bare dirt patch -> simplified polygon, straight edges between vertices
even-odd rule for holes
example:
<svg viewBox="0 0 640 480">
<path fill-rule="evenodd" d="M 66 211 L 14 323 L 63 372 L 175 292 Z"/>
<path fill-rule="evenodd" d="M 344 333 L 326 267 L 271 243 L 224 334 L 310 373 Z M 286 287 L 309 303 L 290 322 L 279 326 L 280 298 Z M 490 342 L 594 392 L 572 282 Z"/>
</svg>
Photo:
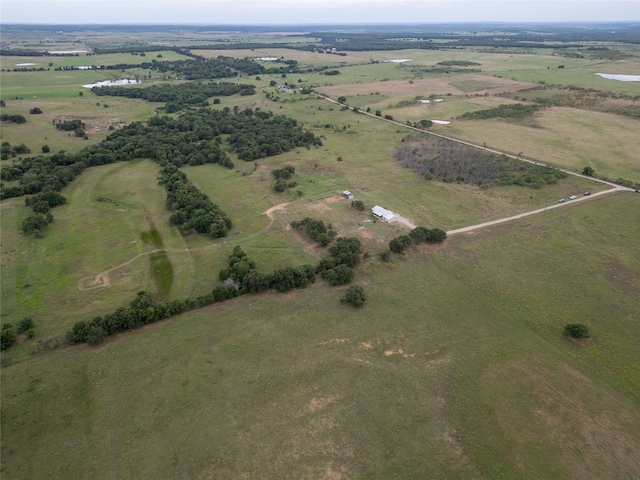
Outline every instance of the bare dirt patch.
<svg viewBox="0 0 640 480">
<path fill-rule="evenodd" d="M 104 287 L 108 287 L 110 285 L 110 281 L 108 273 L 102 273 L 92 277 L 88 277 L 81 279 L 78 286 L 79 290 L 84 291 L 91 290 Z"/>
<path fill-rule="evenodd" d="M 359 348 L 366 350 L 371 350 L 374 348 L 372 344 L 368 342 L 362 342 L 359 344 Z"/>
<path fill-rule="evenodd" d="M 329 405 L 337 400 L 337 396 L 331 396 L 323 398 L 313 398 L 306 409 L 310 413 L 314 413 L 318 411 L 323 410 Z"/>
<path fill-rule="evenodd" d="M 415 357 L 415 353 L 409 353 L 405 352 L 402 348 L 397 350 L 386 350 L 384 351 L 384 355 L 388 357 L 396 355 L 402 356 L 404 358 L 411 358 Z"/>
<path fill-rule="evenodd" d="M 349 342 L 349 339 L 345 338 L 337 338 L 333 339 L 330 339 L 330 340 L 319 343 L 319 345 L 339 344 L 343 344 Z"/>
</svg>

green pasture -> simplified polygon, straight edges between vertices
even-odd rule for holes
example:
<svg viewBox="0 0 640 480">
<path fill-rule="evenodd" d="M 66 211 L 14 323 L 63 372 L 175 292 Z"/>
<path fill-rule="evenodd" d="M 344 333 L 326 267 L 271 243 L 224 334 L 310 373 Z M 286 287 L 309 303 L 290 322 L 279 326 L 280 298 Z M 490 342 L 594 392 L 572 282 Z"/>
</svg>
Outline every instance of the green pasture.
<svg viewBox="0 0 640 480">
<path fill-rule="evenodd" d="M 329 287 L 320 281 L 304 290 L 247 296 L 192 312 L 109 340 L 100 348 L 80 346 L 40 354 L 3 369 L 3 478 L 18 478 L 114 476 L 156 478 L 318 478 L 337 472 L 349 478 L 632 478 L 639 474 L 635 454 L 640 446 L 640 382 L 637 321 L 640 266 L 637 248 L 639 200 L 633 193 L 622 193 L 574 206 L 553 219 L 538 216 L 473 234 L 450 237 L 442 247 L 413 249 L 386 264 L 371 258 L 358 268 L 355 283 L 364 285 L 368 302 L 358 310 L 339 305 L 342 289 Z M 592 338 L 572 343 L 560 334 L 565 323 L 578 320 L 590 326 Z"/>
<path fill-rule="evenodd" d="M 36 240 L 3 228 L 3 242 L 6 234 L 13 248 L 9 248 L 6 280 L 3 272 L 2 290 L 8 292 L 15 286 L 16 306 L 10 310 L 3 309 L 4 321 L 15 323 L 25 316 L 32 316 L 37 324 L 37 339 L 43 340 L 63 333 L 76 321 L 112 311 L 127 302 L 141 289 L 159 294 L 147 252 L 161 248 L 165 249 L 174 273 L 173 286 L 170 293 L 171 298 L 187 298 L 202 279 L 196 263 L 188 253 L 189 242 L 168 222 L 169 212 L 165 210 L 165 192 L 156 182 L 158 166 L 150 161 L 136 161 L 89 168 L 62 192 L 67 198 L 67 204 L 53 209 L 54 223 L 49 226 L 43 239 Z M 3 222 L 7 211 L 7 221 L 15 222 L 17 228 L 29 211 L 19 200 L 13 200 L 3 210 Z M 162 240 L 162 247 L 144 241 L 144 234 L 155 230 Z M 206 275 L 206 281 L 210 283 L 216 274 Z M 208 241 L 206 249 L 215 249 L 215 245 Z M 196 243 L 194 247 L 204 247 Z"/>
<path fill-rule="evenodd" d="M 623 73 L 624 61 L 565 58 L 543 50 L 493 53 L 481 50 L 350 52 L 347 57 L 296 52 L 302 65 L 346 61 L 351 65 L 330 64 L 342 75 L 299 74 L 238 78 L 258 86 L 256 95 L 224 97 L 216 108 L 256 108 L 292 117 L 322 139 L 323 145 L 250 162 L 234 159 L 233 170 L 214 165 L 182 167 L 188 178 L 228 214 L 234 223 L 227 237 L 215 240 L 170 226 L 164 189 L 156 183 L 160 166 L 145 158 L 87 169 L 62 191 L 68 203 L 51 210 L 55 220 L 39 240 L 23 236 L 19 225 L 30 212 L 21 197 L 0 203 L 0 296 L 3 324 L 34 318 L 36 335 L 2 353 L 2 475 L 6 480 L 28 478 L 334 478 L 587 479 L 639 477 L 640 440 L 640 316 L 640 194 L 629 192 L 610 193 L 499 225 L 450 236 L 442 245 L 413 247 L 383 263 L 378 256 L 395 236 L 408 233 L 409 227 L 374 222 L 369 209 L 379 204 L 421 226 L 451 230 L 558 204 L 558 199 L 608 188 L 602 184 L 573 176 L 538 190 L 513 186 L 484 189 L 469 185 L 428 181 L 403 166 L 392 156 L 406 135 L 421 133 L 370 115 L 358 114 L 315 96 L 277 92 L 268 82 L 326 86 L 332 97 L 347 96 L 349 104 L 392 115 L 399 122 L 447 118 L 451 125 L 434 125 L 430 131 L 576 171 L 589 164 L 600 175 L 640 182 L 638 120 L 608 113 L 559 107 L 542 110 L 526 120 L 455 120 L 460 114 L 514 102 L 513 95 L 536 97 L 537 92 L 518 93 L 513 84 L 511 99 L 474 94 L 504 84 L 504 79 L 579 86 L 632 94 L 636 86 L 600 79 L 593 72 Z M 307 216 L 331 223 L 341 236 L 359 236 L 368 255 L 357 269 L 354 284 L 364 287 L 368 300 L 360 310 L 340 304 L 346 287 L 329 287 L 321 278 L 304 290 L 243 296 L 112 337 L 101 347 L 67 346 L 49 352 L 37 344 L 64 334 L 77 320 L 90 320 L 125 305 L 141 290 L 150 291 L 158 302 L 210 293 L 233 247 L 240 245 L 262 271 L 315 262 L 327 252 L 289 224 Z M 2 123 L 1 141 L 27 145 L 35 155 L 45 143 L 52 151 L 76 151 L 107 136 L 110 127 L 149 118 L 158 104 L 116 97 L 96 97 L 81 84 L 121 76 L 122 71 L 2 72 L 3 113 L 25 115 L 25 125 Z M 416 80 L 406 65 L 383 61 L 411 57 L 413 64 L 428 66 L 450 59 L 481 62 L 484 76 L 442 75 Z M 174 53 L 153 52 L 144 58 L 128 55 L 60 58 L 46 57 L 46 61 L 135 63 Z M 87 123 L 88 142 L 54 129 L 54 120 L 78 118 Z M 293 164 L 295 187 L 274 193 L 271 170 Z M 573 342 L 562 335 L 563 326 L 574 321 L 587 324 L 591 338 Z M 443 103 L 399 106 L 415 97 L 415 88 L 443 96 Z M 340 193 L 349 189 L 367 208 L 358 213 Z M 178 30 L 166 34 L 165 41 L 194 41 Z M 204 31 L 198 41 L 209 42 L 230 34 Z M 142 33 L 139 41 L 163 41 L 157 33 Z M 106 35 L 94 40 L 106 44 L 117 40 Z M 27 113 L 38 106 L 44 114 Z"/>
<path fill-rule="evenodd" d="M 148 119 L 158 105 L 140 100 L 121 97 L 97 97 L 87 89 L 80 88 L 69 92 L 69 96 L 36 98 L 26 97 L 18 100 L 6 99 L 6 107 L 2 108 L 3 113 L 23 115 L 27 121 L 23 124 L 16 124 L 2 121 L 1 139 L 13 145 L 25 144 L 31 151 L 31 155 L 40 154 L 42 145 L 49 145 L 51 154 L 62 150 L 73 152 L 78 151 L 90 144 L 97 143 L 102 140 L 110 133 L 109 127 L 118 128 L 133 121 L 140 121 Z M 79 119 L 85 123 L 88 140 L 76 137 L 73 132 L 68 132 L 56 129 L 54 122 Z M 32 108 L 41 108 L 42 114 L 29 114 Z M 84 89 L 82 97 L 77 94 Z"/>
</svg>

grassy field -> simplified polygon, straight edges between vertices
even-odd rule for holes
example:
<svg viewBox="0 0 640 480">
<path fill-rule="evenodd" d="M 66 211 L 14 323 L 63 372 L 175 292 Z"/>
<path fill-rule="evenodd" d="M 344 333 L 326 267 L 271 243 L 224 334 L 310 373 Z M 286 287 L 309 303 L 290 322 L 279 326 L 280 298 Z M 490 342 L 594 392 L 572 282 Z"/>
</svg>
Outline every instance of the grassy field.
<svg viewBox="0 0 640 480">
<path fill-rule="evenodd" d="M 579 171 L 588 164 L 599 174 L 639 181 L 637 120 L 603 112 L 563 107 L 545 109 L 522 121 L 457 121 L 460 114 L 518 101 L 514 96 L 538 82 L 589 86 L 631 95 L 638 85 L 604 84 L 592 72 L 622 73 L 624 61 L 566 58 L 541 49 L 523 53 L 483 50 L 350 52 L 346 57 L 273 48 L 195 52 L 204 55 L 275 56 L 298 60 L 303 68 L 324 65 L 341 70 L 341 75 L 297 74 L 240 78 L 257 86 L 257 95 L 224 97 L 216 107 L 256 108 L 292 117 L 322 139 L 323 145 L 246 163 L 235 158 L 233 170 L 211 165 L 182 167 L 189 179 L 228 214 L 234 223 L 227 237 L 214 240 L 171 227 L 164 189 L 157 184 L 159 165 L 144 159 L 89 168 L 62 191 L 69 203 L 52 210 L 55 220 L 39 241 L 20 234 L 19 226 L 29 212 L 22 197 L 0 203 L 2 324 L 16 323 L 27 315 L 36 320 L 35 335 L 2 353 L 2 478 L 234 478 L 357 479 L 416 478 L 590 479 L 639 477 L 640 425 L 640 323 L 640 195 L 630 192 L 612 193 L 508 223 L 449 237 L 442 245 L 414 247 L 384 263 L 378 256 L 395 236 L 408 233 L 408 226 L 374 222 L 369 208 L 381 204 L 421 226 L 451 230 L 558 204 L 557 199 L 605 189 L 604 185 L 573 176 L 536 191 L 515 186 L 483 189 L 469 185 L 428 181 L 401 166 L 393 155 L 405 136 L 419 132 L 371 116 L 359 115 L 313 95 L 287 94 L 265 86 L 272 80 L 314 87 L 332 97 L 346 96 L 349 104 L 391 115 L 402 124 L 427 118 L 452 120 L 450 126 L 435 125 L 431 131 Z M 330 287 L 321 279 L 304 290 L 243 296 L 113 337 L 100 347 L 76 346 L 44 351 L 39 343 L 62 335 L 75 323 L 123 307 L 142 289 L 158 300 L 192 298 L 212 291 L 233 247 L 239 244 L 264 273 L 281 267 L 315 263 L 327 253 L 289 223 L 307 216 L 328 222 L 343 236 L 359 236 L 368 258 L 357 268 L 354 283 L 364 287 L 368 300 L 360 310 L 340 304 L 346 287 Z M 2 141 L 29 146 L 37 154 L 44 143 L 53 151 L 76 151 L 107 136 L 109 128 L 150 117 L 158 104 L 79 92 L 84 81 L 103 72 L 2 72 L 4 112 L 28 117 L 25 125 L 2 123 Z M 445 60 L 478 61 L 482 73 L 427 74 L 425 69 Z M 271 170 L 293 164 L 297 185 L 283 193 L 274 192 Z M 52 122 L 76 117 L 87 123 L 88 142 L 55 130 Z M 52 62 L 138 62 L 137 55 L 49 58 Z M 574 342 L 561 335 L 565 323 L 587 323 L 592 338 Z M 230 33 L 208 32 L 194 40 L 175 30 L 165 40 L 209 42 Z M 349 189 L 367 208 L 358 213 L 340 193 Z M 444 102 L 417 106 L 413 100 L 435 94 Z M 253 42 L 292 38 L 249 34 Z M 136 41 L 163 41 L 157 35 L 142 32 Z M 107 34 L 93 39 L 107 45 L 115 39 Z M 404 64 L 384 63 L 400 57 L 412 59 Z M 35 106 L 45 113 L 28 115 Z"/>
<path fill-rule="evenodd" d="M 201 310 L 112 340 L 98 349 L 75 347 L 36 356 L 3 370 L 3 477 L 91 477 L 105 474 L 120 477 L 191 478 L 197 477 L 264 478 L 417 478 L 632 478 L 639 474 L 635 454 L 640 446 L 638 352 L 634 345 L 638 333 L 638 290 L 638 200 L 629 192 L 578 206 L 552 217 L 536 217 L 473 235 L 453 237 L 441 248 L 412 251 L 386 265 L 372 259 L 359 268 L 356 282 L 365 286 L 369 299 L 361 311 L 339 306 L 340 290 L 320 283 L 295 293 L 250 296 Z M 577 319 L 590 325 L 593 338 L 580 343 L 567 341 L 561 334 L 563 324 Z"/>
</svg>

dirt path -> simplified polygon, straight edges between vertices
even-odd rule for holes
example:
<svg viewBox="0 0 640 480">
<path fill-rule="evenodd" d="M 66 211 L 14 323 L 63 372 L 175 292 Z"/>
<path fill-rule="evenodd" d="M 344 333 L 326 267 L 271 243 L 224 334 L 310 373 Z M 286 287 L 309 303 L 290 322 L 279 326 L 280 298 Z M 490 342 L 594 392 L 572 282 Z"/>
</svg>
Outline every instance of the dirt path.
<svg viewBox="0 0 640 480">
<path fill-rule="evenodd" d="M 128 260 L 93 276 L 85 277 L 79 280 L 77 288 L 81 291 L 88 291 L 107 287 L 111 285 L 110 276 L 111 273 L 132 263 L 144 256 L 160 252 L 173 253 L 187 253 L 193 251 L 216 248 L 225 242 L 203 246 L 196 249 L 191 249 L 187 248 L 181 249 L 169 249 L 165 248 L 152 250 L 143 252 Z M 272 227 L 274 220 L 274 212 L 284 209 L 290 202 L 276 205 L 270 208 L 261 214 L 267 215 L 269 220 L 267 225 L 257 232 L 245 238 L 245 240 L 267 232 Z"/>
<path fill-rule="evenodd" d="M 543 213 L 549 210 L 574 204 L 581 201 L 585 201 L 591 198 L 606 194 L 624 190 L 624 188 L 613 188 L 586 196 L 580 197 L 574 200 L 570 200 L 562 203 L 555 204 L 539 209 L 509 217 L 502 218 L 497 220 L 482 223 L 448 231 L 447 232 L 448 235 L 457 234 L 479 229 L 498 224 L 507 222 L 525 217 L 536 214 Z"/>
</svg>

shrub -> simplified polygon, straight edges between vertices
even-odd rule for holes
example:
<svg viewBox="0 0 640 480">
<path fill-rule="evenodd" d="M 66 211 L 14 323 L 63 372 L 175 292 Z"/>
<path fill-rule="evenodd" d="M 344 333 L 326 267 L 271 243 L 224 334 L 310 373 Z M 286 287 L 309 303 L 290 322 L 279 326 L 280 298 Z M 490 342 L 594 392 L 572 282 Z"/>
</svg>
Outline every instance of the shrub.
<svg viewBox="0 0 640 480">
<path fill-rule="evenodd" d="M 322 276 L 330 285 L 334 286 L 346 284 L 351 282 L 353 278 L 354 274 L 353 269 L 347 266 L 348 265 L 340 264 L 334 268 L 327 270 L 322 271 Z"/>
<path fill-rule="evenodd" d="M 586 338 L 590 337 L 589 331 L 587 326 L 581 323 L 573 323 L 567 324 L 564 328 L 564 334 L 572 337 L 577 339 Z"/>
<path fill-rule="evenodd" d="M 14 327 L 10 324 L 4 324 L 0 333 L 0 350 L 5 350 L 12 346 L 15 342 L 17 338 L 17 333 Z"/>
<path fill-rule="evenodd" d="M 357 210 L 360 211 L 365 211 L 365 207 L 364 203 L 360 200 L 354 200 L 351 202 L 351 206 Z"/>
<path fill-rule="evenodd" d="M 343 302 L 357 308 L 361 307 L 364 303 L 366 299 L 365 295 L 364 290 L 361 286 L 353 285 L 346 290 L 345 295 Z"/>
<path fill-rule="evenodd" d="M 17 332 L 17 333 L 21 334 L 26 332 L 34 327 L 34 322 L 32 318 L 30 317 L 25 317 L 18 323 Z"/>
<path fill-rule="evenodd" d="M 107 336 L 107 333 L 104 328 L 98 325 L 90 325 L 87 330 L 86 340 L 89 345 L 95 346 L 104 342 Z"/>
<path fill-rule="evenodd" d="M 402 253 L 407 247 L 411 245 L 412 241 L 411 237 L 407 235 L 401 235 L 389 241 L 389 248 L 392 252 L 397 253 Z"/>
</svg>

